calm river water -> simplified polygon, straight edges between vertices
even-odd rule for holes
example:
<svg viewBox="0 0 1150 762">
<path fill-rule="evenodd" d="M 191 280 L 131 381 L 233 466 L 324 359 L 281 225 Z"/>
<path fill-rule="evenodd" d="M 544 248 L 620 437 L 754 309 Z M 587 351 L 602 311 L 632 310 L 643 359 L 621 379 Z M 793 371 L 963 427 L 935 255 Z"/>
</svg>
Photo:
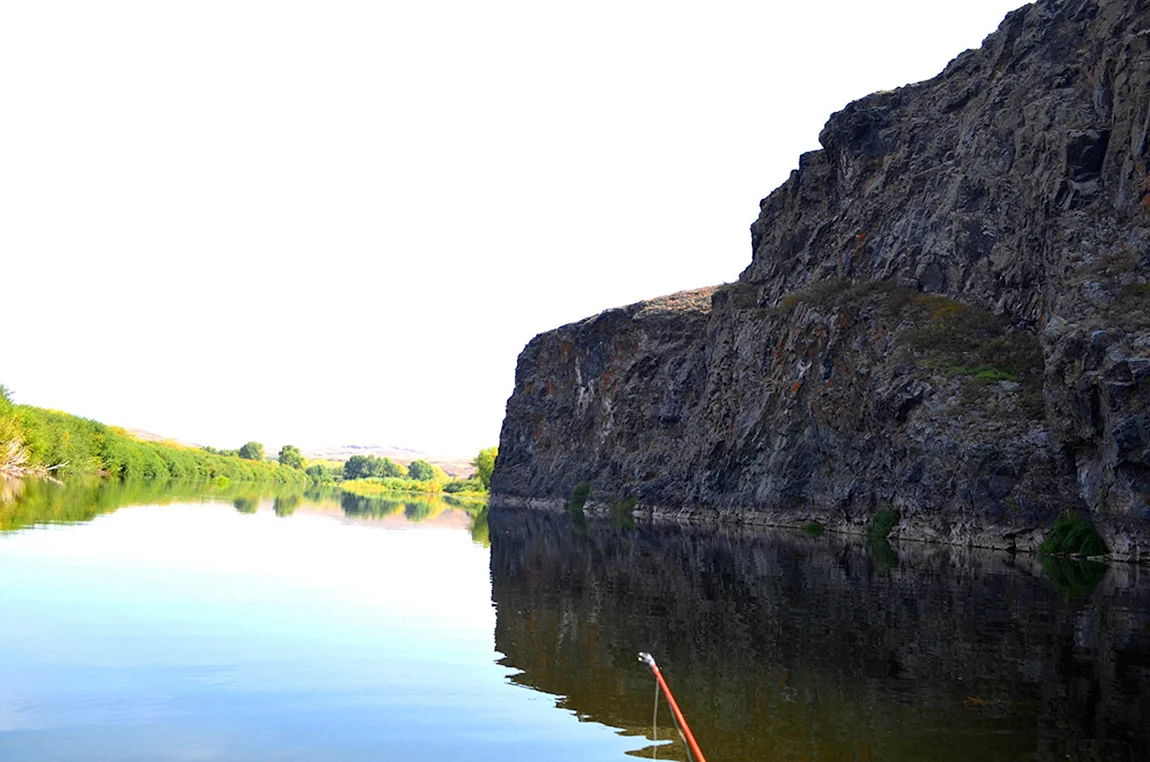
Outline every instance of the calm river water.
<svg viewBox="0 0 1150 762">
<path fill-rule="evenodd" d="M 0 760 L 569 760 L 686 759 L 664 703 L 653 734 L 654 682 L 635 654 L 648 649 L 657 657 L 710 762 L 768 760 L 1150 760 L 1150 577 L 1139 567 L 1045 566 L 1033 558 L 918 545 L 880 548 L 830 536 L 690 529 L 501 511 L 424 500 L 382 501 L 327 494 L 199 494 L 196 487 L 26 486 L 0 493 Z"/>
</svg>

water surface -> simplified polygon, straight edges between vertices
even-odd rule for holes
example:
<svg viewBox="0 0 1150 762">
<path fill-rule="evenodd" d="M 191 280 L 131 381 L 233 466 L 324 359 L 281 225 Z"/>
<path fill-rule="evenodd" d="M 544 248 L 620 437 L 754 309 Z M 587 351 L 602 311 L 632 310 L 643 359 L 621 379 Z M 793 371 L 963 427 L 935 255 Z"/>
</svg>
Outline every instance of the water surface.
<svg viewBox="0 0 1150 762">
<path fill-rule="evenodd" d="M 1142 569 L 1124 565 L 1093 567 L 1044 565 L 1033 557 L 915 544 L 873 546 L 829 534 L 815 539 L 796 532 L 725 531 L 578 521 L 562 516 L 493 511 L 491 518 L 493 596 L 497 611 L 495 645 L 505 664 L 523 671 L 512 680 L 563 697 L 559 704 L 590 720 L 639 733 L 649 732 L 652 710 L 650 679 L 630 667 L 639 648 L 655 653 L 709 761 L 722 760 L 1150 760 L 1150 591 Z M 684 758 L 680 743 L 658 751 L 659 758 Z"/>
<path fill-rule="evenodd" d="M 751 760 L 1150 760 L 1150 587 L 1141 568 L 1044 564 L 1033 558 L 921 545 L 870 546 L 841 537 L 711 530 L 494 510 L 415 496 L 367 499 L 325 490 L 305 493 L 100 482 L 62 486 L 29 483 L 0 497 L 0 760 L 569 760 L 686 759 L 663 704 L 653 741 L 654 682 L 635 657 L 641 649 L 655 653 L 711 762 Z"/>
<path fill-rule="evenodd" d="M 510 682 L 515 670 L 495 663 L 488 548 L 472 539 L 474 517 L 435 500 L 378 501 L 375 517 L 357 500 L 358 514 L 346 514 L 328 500 L 315 503 L 301 496 L 288 517 L 274 511 L 295 499 L 249 496 L 233 501 L 124 507 L 86 523 L 42 525 L 0 535 L 0 760 L 268 760 L 619 759 L 636 744 L 603 725 L 579 722 L 570 712 L 555 712 L 553 699 Z"/>
</svg>

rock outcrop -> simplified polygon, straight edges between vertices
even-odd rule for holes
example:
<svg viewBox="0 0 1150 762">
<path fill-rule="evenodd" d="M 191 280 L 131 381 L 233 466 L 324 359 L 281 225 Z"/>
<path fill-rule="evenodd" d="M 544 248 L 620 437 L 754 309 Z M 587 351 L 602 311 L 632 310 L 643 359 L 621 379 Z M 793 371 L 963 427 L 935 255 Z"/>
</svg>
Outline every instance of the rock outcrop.
<svg viewBox="0 0 1150 762">
<path fill-rule="evenodd" d="M 896 537 L 1032 550 L 1058 514 L 1069 509 L 1089 516 L 1117 558 L 1150 558 L 1150 197 L 1150 4 L 1140 0 L 1049 0 L 1013 11 L 978 50 L 964 52 L 933 80 L 862 98 L 831 117 L 819 138 L 824 149 L 803 155 L 789 180 L 764 200 L 752 231 L 753 260 L 735 283 L 620 308 L 536 337 L 520 356 L 492 483 L 496 501 L 558 505 L 583 481 L 600 505 L 632 497 L 652 512 L 783 525 L 815 522 L 855 531 L 884 505 L 901 512 Z"/>
</svg>

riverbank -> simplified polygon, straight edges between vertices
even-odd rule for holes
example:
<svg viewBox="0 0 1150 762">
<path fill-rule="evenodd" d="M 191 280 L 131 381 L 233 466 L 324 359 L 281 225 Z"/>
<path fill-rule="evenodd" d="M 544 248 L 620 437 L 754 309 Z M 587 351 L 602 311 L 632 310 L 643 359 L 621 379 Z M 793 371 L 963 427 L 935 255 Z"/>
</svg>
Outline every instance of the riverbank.
<svg viewBox="0 0 1150 762">
<path fill-rule="evenodd" d="M 86 476 L 108 476 L 123 479 L 168 479 L 204 482 L 221 479 L 230 481 L 306 485 L 309 477 L 301 470 L 274 463 L 211 452 L 171 442 L 154 442 L 137 439 L 123 429 L 59 411 L 14 404 L 4 388 L 0 385 L 0 472 L 15 476 L 53 475 L 63 477 Z"/>
<path fill-rule="evenodd" d="M 445 494 L 460 498 L 487 499 L 489 494 L 484 491 L 461 489 L 450 489 L 453 483 L 458 484 L 458 481 L 441 482 L 433 480 L 417 480 L 395 477 L 393 478 L 369 478 L 344 481 L 338 483 L 338 487 L 343 491 L 363 496 L 415 494 L 426 495 L 436 495 Z"/>
<path fill-rule="evenodd" d="M 581 515 L 599 518 L 618 518 L 622 515 L 656 524 L 680 525 L 711 529 L 746 529 L 750 531 L 768 529 L 797 530 L 873 539 L 875 535 L 875 515 L 864 515 L 852 517 L 828 511 L 806 510 L 772 510 L 748 507 L 728 506 L 720 510 L 709 507 L 679 506 L 591 498 L 576 511 Z M 892 511 L 888 514 L 891 523 L 882 533 L 880 540 L 1038 555 L 1044 554 L 1043 545 L 1053 533 L 1050 526 L 1035 526 L 1022 530 L 1015 526 L 975 522 L 964 516 L 955 521 L 953 516 L 914 513 L 907 515 Z M 572 512 L 572 501 L 548 497 L 526 497 L 494 493 L 489 499 L 490 509 L 560 514 Z M 1121 548 L 1108 550 L 1101 559 L 1136 564 L 1147 564 L 1145 554 L 1127 553 Z"/>
</svg>

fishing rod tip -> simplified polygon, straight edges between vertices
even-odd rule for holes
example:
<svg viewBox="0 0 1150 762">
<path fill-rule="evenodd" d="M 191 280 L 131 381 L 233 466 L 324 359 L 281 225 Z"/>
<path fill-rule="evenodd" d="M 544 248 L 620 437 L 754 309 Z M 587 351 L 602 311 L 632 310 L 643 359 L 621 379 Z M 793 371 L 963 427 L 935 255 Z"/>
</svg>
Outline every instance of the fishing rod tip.
<svg viewBox="0 0 1150 762">
<path fill-rule="evenodd" d="M 651 654 L 647 652 L 640 652 L 638 655 L 638 661 L 646 664 L 650 667 L 655 667 L 655 661 Z"/>
</svg>

